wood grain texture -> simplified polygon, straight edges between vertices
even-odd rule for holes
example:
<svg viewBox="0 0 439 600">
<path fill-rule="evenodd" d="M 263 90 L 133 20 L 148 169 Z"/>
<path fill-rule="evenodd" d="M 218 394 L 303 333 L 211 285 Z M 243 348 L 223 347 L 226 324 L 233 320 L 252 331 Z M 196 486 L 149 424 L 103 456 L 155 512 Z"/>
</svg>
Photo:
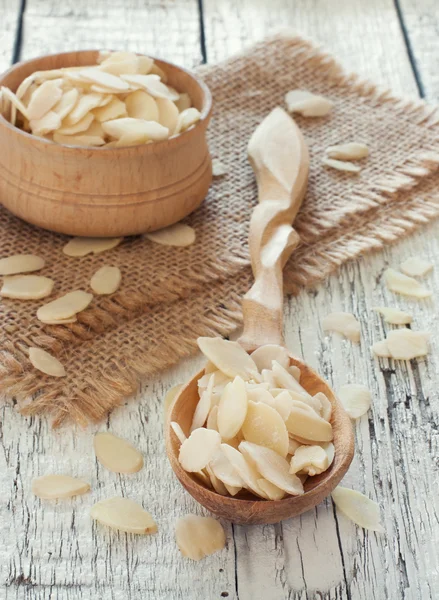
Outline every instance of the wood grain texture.
<svg viewBox="0 0 439 600">
<path fill-rule="evenodd" d="M 335 390 L 347 382 L 367 384 L 374 396 L 373 409 L 356 423 L 356 456 L 343 485 L 363 491 L 380 503 L 386 535 L 367 534 L 336 513 L 329 499 L 309 513 L 274 526 L 248 527 L 225 525 L 228 543 L 226 550 L 197 564 L 180 557 L 173 535 L 175 518 L 188 512 L 204 513 L 176 482 L 164 453 L 162 399 L 168 387 L 186 380 L 201 366 L 201 357 L 183 363 L 144 385 L 138 399 L 115 411 L 104 425 L 85 431 L 52 432 L 45 421 L 21 418 L 10 404 L 0 410 L 0 480 L 3 493 L 0 514 L 0 600 L 141 600 L 209 600 L 224 597 L 234 600 L 434 600 L 439 588 L 439 500 L 431 485 L 437 478 L 439 345 L 433 335 L 431 354 L 424 360 L 398 364 L 373 359 L 368 347 L 390 329 L 371 309 L 378 305 L 397 306 L 414 314 L 413 329 L 436 331 L 439 319 L 434 301 L 417 302 L 398 298 L 385 289 L 380 276 L 387 265 L 398 266 L 402 260 L 417 253 L 435 262 L 439 253 L 439 225 L 432 225 L 397 245 L 346 266 L 320 286 L 291 300 L 285 311 L 287 346 L 326 377 Z M 287 0 L 203 0 L 208 60 L 222 58 L 264 35 L 270 27 L 289 25 L 323 43 L 348 66 L 404 95 L 417 93 L 393 2 L 386 0 L 361 1 Z M 164 0 L 151 3 L 68 0 L 63 3 L 27 0 L 23 57 L 54 51 L 110 44 L 112 34 L 117 45 L 140 51 L 153 44 L 158 54 L 190 66 L 200 58 L 198 19 L 195 2 Z M 144 503 L 158 521 L 159 535 L 145 538 L 113 533 L 91 523 L 88 513 L 91 503 L 106 496 L 122 493 Z M 108 429 L 134 442 L 145 454 L 146 468 L 130 478 L 109 473 L 93 460 L 91 433 Z M 52 504 L 31 497 L 30 478 L 54 470 L 84 477 L 93 485 L 90 496 Z M 362 342 L 358 347 L 333 335 L 325 336 L 318 325 L 326 313 L 337 310 L 353 311 L 362 322 Z M 439 266 L 426 280 L 436 296 L 439 291 Z M 419 34 L 418 56 L 424 55 L 423 36 Z M 426 90 L 430 80 L 418 59 Z M 421 0 L 415 6 L 431 6 L 431 0 Z"/>
</svg>

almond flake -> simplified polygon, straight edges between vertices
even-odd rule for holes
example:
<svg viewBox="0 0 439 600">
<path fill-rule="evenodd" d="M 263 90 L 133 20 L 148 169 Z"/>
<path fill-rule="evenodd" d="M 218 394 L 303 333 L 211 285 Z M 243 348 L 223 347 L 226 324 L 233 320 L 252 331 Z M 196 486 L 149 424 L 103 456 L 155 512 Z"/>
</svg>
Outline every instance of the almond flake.
<svg viewBox="0 0 439 600">
<path fill-rule="evenodd" d="M 332 491 L 332 498 L 337 508 L 348 518 L 361 527 L 365 529 L 378 532 L 383 533 L 384 529 L 380 523 L 380 516 L 378 504 L 359 492 L 339 486 Z"/>
<path fill-rule="evenodd" d="M 178 223 L 156 231 L 145 234 L 145 237 L 151 241 L 162 245 L 169 246 L 183 247 L 188 246 L 194 243 L 196 237 L 195 230 L 191 227 L 182 223 Z"/>
<path fill-rule="evenodd" d="M 176 128 L 179 116 L 179 112 L 178 109 L 172 101 L 167 98 L 157 98 L 156 102 L 158 109 L 159 115 L 158 122 L 169 130 L 169 135 L 173 135 Z"/>
<path fill-rule="evenodd" d="M 62 377 L 66 375 L 66 372 L 63 365 L 53 356 L 40 348 L 30 347 L 29 350 L 29 359 L 32 365 L 38 370 L 48 375 L 56 377 Z"/>
<path fill-rule="evenodd" d="M 35 496 L 44 499 L 54 499 L 67 498 L 85 493 L 90 490 L 90 485 L 87 483 L 77 478 L 64 475 L 57 475 L 46 475 L 33 479 L 32 484 L 32 491 Z"/>
<path fill-rule="evenodd" d="M 210 467 L 217 478 L 225 484 L 234 487 L 241 487 L 244 485 L 241 478 L 229 460 L 221 447 L 214 455 L 210 463 Z"/>
<path fill-rule="evenodd" d="M 342 161 L 325 157 L 322 159 L 322 163 L 326 166 L 341 171 L 357 174 L 361 171 L 361 167 L 346 161 Z"/>
<path fill-rule="evenodd" d="M 94 448 L 97 460 L 105 467 L 109 470 L 116 473 L 133 473 L 137 472 L 142 468 L 144 463 L 142 454 L 127 441 L 109 432 L 104 432 L 95 434 L 94 441 Z"/>
<path fill-rule="evenodd" d="M 429 335 L 423 332 L 418 332 L 407 328 L 390 331 L 386 340 L 387 347 L 392 357 L 393 358 L 399 360 L 410 360 L 415 358 L 424 356 L 428 354 L 428 339 Z"/>
<path fill-rule="evenodd" d="M 248 407 L 247 391 L 243 379 L 237 375 L 233 382 L 227 384 L 221 396 L 218 408 L 218 430 L 223 440 L 234 438 L 242 427 L 247 415 Z"/>
<path fill-rule="evenodd" d="M 190 98 L 189 94 L 185 93 L 181 93 L 175 103 L 180 113 L 192 106 L 191 98 Z"/>
<path fill-rule="evenodd" d="M 56 325 L 62 325 L 69 324 L 77 322 L 77 320 L 76 316 L 66 319 L 57 319 L 41 320 L 41 322 L 45 324 Z"/>
<path fill-rule="evenodd" d="M 242 432 L 245 440 L 265 447 L 270 448 L 285 458 L 288 451 L 288 432 L 284 420 L 277 410 L 263 403 L 257 403 L 249 402 L 248 407 L 247 415 L 242 427 Z"/>
<path fill-rule="evenodd" d="M 271 394 L 268 390 L 262 387 L 249 388 L 247 383 L 247 397 L 249 401 L 256 402 L 261 402 L 275 408 L 275 400 Z"/>
<path fill-rule="evenodd" d="M 77 89 L 73 88 L 63 93 L 61 99 L 54 105 L 53 110 L 55 112 L 59 115 L 60 119 L 62 120 L 69 115 L 69 114 L 75 106 L 77 102 L 79 97 L 79 93 Z"/>
<path fill-rule="evenodd" d="M 421 277 L 425 275 L 430 272 L 433 268 L 433 264 L 420 257 L 412 257 L 405 260 L 400 266 L 402 272 L 408 276 L 415 277 Z"/>
<path fill-rule="evenodd" d="M 213 388 L 215 381 L 215 374 L 211 374 L 209 380 L 207 387 L 202 393 L 199 401 L 196 407 L 194 414 L 190 431 L 191 432 L 198 428 L 203 427 L 206 421 L 210 411 L 211 407 Z"/>
<path fill-rule="evenodd" d="M 148 73 L 158 75 L 161 80 L 165 83 L 167 83 L 168 79 L 168 77 L 164 70 L 161 68 L 155 63 L 153 63 L 153 64 L 149 70 Z"/>
<path fill-rule="evenodd" d="M 194 430 L 190 435 L 189 438 L 182 443 L 179 454 L 179 461 L 185 471 L 190 472 L 201 471 L 211 460 L 216 451 L 219 449 L 221 442 L 221 437 L 219 433 L 213 430 L 202 428 Z"/>
<path fill-rule="evenodd" d="M 284 369 L 288 369 L 290 365 L 290 359 L 288 351 L 285 347 L 273 344 L 269 344 L 258 347 L 251 355 L 260 373 L 264 369 L 271 370 L 273 361 L 276 360 Z"/>
<path fill-rule="evenodd" d="M 295 452 L 290 464 L 290 473 L 295 474 L 302 472 L 307 474 L 310 476 L 314 476 L 326 471 L 329 465 L 328 455 L 322 447 L 317 445 L 308 445 L 306 446 L 300 446 Z"/>
<path fill-rule="evenodd" d="M 357 419 L 367 413 L 371 405 L 371 394 L 366 386 L 359 384 L 345 384 L 339 390 L 338 395 L 348 415 L 353 419 Z"/>
<path fill-rule="evenodd" d="M 94 293 L 100 295 L 110 295 L 117 291 L 120 285 L 121 279 L 121 273 L 119 268 L 112 266 L 103 266 L 95 272 L 91 279 L 90 286 Z"/>
<path fill-rule="evenodd" d="M 93 113 L 87 113 L 85 116 L 72 125 L 68 125 L 57 128 L 57 134 L 64 135 L 74 135 L 78 133 L 81 133 L 87 130 L 90 126 L 94 119 Z M 32 129 L 32 122 L 31 127 Z"/>
<path fill-rule="evenodd" d="M 293 400 L 294 405 L 286 422 L 286 427 L 291 435 L 308 440 L 318 442 L 323 442 L 332 441 L 333 437 L 332 426 L 327 421 L 322 418 L 309 406 L 303 402 Z"/>
<path fill-rule="evenodd" d="M 225 547 L 226 539 L 224 530 L 220 523 L 211 517 L 204 517 L 190 514 L 178 519 L 176 526 L 176 542 L 182 555 L 193 560 L 197 561 L 203 558 L 221 550 Z"/>
<path fill-rule="evenodd" d="M 216 493 L 217 493 L 223 496 L 227 496 L 228 492 L 225 486 L 222 482 L 222 481 L 218 479 L 212 470 L 209 464 L 208 464 L 205 469 L 209 477 L 210 481 L 211 484 Z"/>
<path fill-rule="evenodd" d="M 138 90 L 129 94 L 125 99 L 125 104 L 128 117 L 150 121 L 159 121 L 159 109 L 156 100 L 148 93 L 142 90 Z"/>
<path fill-rule="evenodd" d="M 221 448 L 222 450 L 234 469 L 241 479 L 245 488 L 259 496 L 264 497 L 266 496 L 259 486 L 257 482 L 261 477 L 261 476 L 257 470 L 243 455 L 240 451 L 228 444 L 221 444 Z"/>
<path fill-rule="evenodd" d="M 89 68 L 83 70 L 79 72 L 79 76 L 87 81 L 94 83 L 100 86 L 122 91 L 128 91 L 130 87 L 128 83 L 121 78 L 110 73 L 106 73 L 98 68 Z"/>
<path fill-rule="evenodd" d="M 63 248 L 63 253 L 72 257 L 82 257 L 92 253 L 97 254 L 114 248 L 120 244 L 123 241 L 123 237 L 115 238 L 97 238 L 73 237 Z"/>
<path fill-rule="evenodd" d="M 167 139 L 169 135 L 169 130 L 158 123 L 153 121 L 148 121 L 126 117 L 125 118 L 113 119 L 102 123 L 102 127 L 107 134 L 119 140 L 122 136 L 134 136 L 138 143 L 143 143 L 150 140 L 153 141 L 159 141 Z"/>
<path fill-rule="evenodd" d="M 287 369 L 290 374 L 299 382 L 300 382 L 301 374 L 300 368 L 294 365 L 292 365 L 287 368 Z"/>
<path fill-rule="evenodd" d="M 18 255 L 13 255 L 6 258 L 0 259 L 0 275 L 12 275 L 36 271 L 42 269 L 46 262 L 40 257 L 29 254 L 20 254 Z"/>
<path fill-rule="evenodd" d="M 288 455 L 289 455 L 293 456 L 294 455 L 296 451 L 301 445 L 299 442 L 293 439 L 289 438 L 289 444 Z"/>
<path fill-rule="evenodd" d="M 227 174 L 228 172 L 227 168 L 226 167 L 219 159 L 213 158 L 212 161 L 212 173 L 213 177 L 221 177 Z"/>
<path fill-rule="evenodd" d="M 101 123 L 112 120 L 122 117 L 128 116 L 126 104 L 118 98 L 114 96 L 108 104 L 102 107 L 95 108 L 93 111 L 93 115 L 96 120 Z"/>
<path fill-rule="evenodd" d="M 328 468 L 330 467 L 333 462 L 335 455 L 335 448 L 332 442 L 329 442 L 324 444 L 320 444 L 320 445 L 326 453 L 328 458 Z"/>
<path fill-rule="evenodd" d="M 104 61 L 99 68 L 99 69 L 103 71 L 114 75 L 119 76 L 123 74 L 133 74 L 138 72 L 139 65 L 137 56 L 133 55 L 131 56 L 119 61 Z"/>
<path fill-rule="evenodd" d="M 155 98 L 166 98 L 172 101 L 175 101 L 179 99 L 179 94 L 160 81 L 160 76 L 153 74 L 142 75 L 138 74 L 132 75 L 127 74 L 122 76 L 122 79 L 130 83 L 145 89 L 149 94 Z"/>
<path fill-rule="evenodd" d="M 277 501 L 282 500 L 285 496 L 285 491 L 279 488 L 268 480 L 262 478 L 257 480 L 258 485 L 268 499 L 273 501 Z"/>
<path fill-rule="evenodd" d="M 326 116 L 333 109 L 333 103 L 324 97 L 323 96 L 315 95 L 310 92 L 303 90 L 292 90 L 286 94 L 285 99 L 288 111 L 298 113 L 305 117 L 317 117 Z"/>
<path fill-rule="evenodd" d="M 30 120 L 37 119 L 41 119 L 46 113 L 50 111 L 55 104 L 61 99 L 63 92 L 59 85 L 61 80 L 50 80 L 43 83 L 33 92 L 27 110 L 27 118 Z"/>
<path fill-rule="evenodd" d="M 272 371 L 275 381 L 279 387 L 284 388 L 305 396 L 310 396 L 306 391 L 293 376 L 292 374 L 283 367 L 275 360 L 274 360 L 272 364 Z"/>
<path fill-rule="evenodd" d="M 212 429 L 216 431 L 218 431 L 218 406 L 216 405 L 211 408 L 211 409 L 208 416 L 206 424 L 206 428 L 208 429 Z"/>
<path fill-rule="evenodd" d="M 231 496 L 236 496 L 242 489 L 242 487 L 237 486 L 230 486 L 226 484 L 224 484 L 228 492 Z M 263 488 L 258 488 L 261 489 Z"/>
<path fill-rule="evenodd" d="M 412 316 L 404 311 L 395 308 L 389 307 L 375 307 L 372 309 L 383 315 L 384 321 L 391 324 L 400 325 L 408 324 L 412 322 Z"/>
<path fill-rule="evenodd" d="M 324 419 L 329 422 L 331 418 L 332 412 L 332 405 L 330 401 L 324 393 L 318 392 L 312 399 L 317 399 L 320 403 L 321 408 L 320 409 L 320 416 Z"/>
<path fill-rule="evenodd" d="M 233 378 L 239 375 L 242 379 L 246 380 L 251 379 L 254 374 L 258 371 L 255 363 L 248 353 L 242 347 L 238 342 L 231 341 L 220 338 L 199 337 L 197 341 L 199 348 L 206 358 L 216 365 L 217 368 L 228 376 Z"/>
<path fill-rule="evenodd" d="M 271 449 L 246 441 L 242 441 L 239 447 L 240 451 L 254 463 L 257 469 L 263 477 L 282 490 L 291 495 L 300 495 L 304 493 L 302 484 L 296 475 L 289 473 L 289 465 L 287 460 Z"/>
<path fill-rule="evenodd" d="M 180 443 L 181 444 L 182 444 L 187 440 L 187 436 L 184 433 L 180 425 L 176 422 L 171 422 L 170 425 L 178 439 Z"/>
<path fill-rule="evenodd" d="M 150 513 L 144 510 L 142 506 L 130 499 L 119 497 L 108 498 L 93 505 L 90 511 L 91 517 L 102 524 L 114 529 L 128 533 L 139 534 L 152 534 L 157 532 L 157 526 Z"/>
<path fill-rule="evenodd" d="M 201 113 L 195 108 L 188 108 L 179 114 L 177 123 L 175 131 L 177 133 L 181 133 L 185 131 L 194 125 L 199 121 L 201 117 Z"/>
<path fill-rule="evenodd" d="M 379 357 L 387 358 L 391 358 L 391 355 L 387 345 L 387 341 L 386 340 L 382 340 L 373 344 L 371 348 L 374 354 Z"/>
<path fill-rule="evenodd" d="M 6 276 L 4 279 L 3 285 L 0 291 L 0 296 L 17 299 L 40 299 L 49 296 L 52 291 L 54 283 L 52 279 L 46 277 L 31 275 Z"/>
<path fill-rule="evenodd" d="M 351 313 L 341 312 L 335 312 L 327 315 L 322 321 L 322 325 L 323 331 L 334 331 L 344 336 L 354 342 L 360 342 L 360 325 L 357 319 Z"/>
<path fill-rule="evenodd" d="M 417 298 L 426 298 L 431 296 L 432 292 L 426 288 L 415 279 L 397 271 L 389 267 L 384 273 L 384 280 L 389 290 L 405 295 Z"/>
<path fill-rule="evenodd" d="M 7 87 L 2 87 L 1 90 L 3 97 L 7 98 L 24 117 L 29 120 L 29 115 L 27 109 L 21 101 L 19 97 L 15 94 Z"/>
<path fill-rule="evenodd" d="M 333 159 L 348 160 L 346 161 L 354 160 L 358 160 L 367 157 L 369 153 L 368 147 L 362 143 L 352 142 L 339 145 L 331 146 L 326 149 L 326 153 L 329 158 Z"/>
<path fill-rule="evenodd" d="M 53 320 L 61 320 L 69 318 L 84 310 L 90 303 L 93 299 L 93 295 L 81 290 L 75 290 L 77 291 L 70 292 L 40 307 L 37 312 L 37 318 L 42 321 Z"/>
<path fill-rule="evenodd" d="M 174 400 L 179 393 L 183 386 L 183 384 L 179 384 L 169 389 L 165 395 L 163 405 L 164 403 L 164 408 L 165 414 L 167 414 Z"/>
</svg>

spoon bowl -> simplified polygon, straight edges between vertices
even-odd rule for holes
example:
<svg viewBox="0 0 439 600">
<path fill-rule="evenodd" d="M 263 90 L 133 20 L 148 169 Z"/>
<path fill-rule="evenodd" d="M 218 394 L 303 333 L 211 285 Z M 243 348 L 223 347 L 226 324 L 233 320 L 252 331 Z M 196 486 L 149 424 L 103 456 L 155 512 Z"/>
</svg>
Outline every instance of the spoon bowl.
<svg viewBox="0 0 439 600">
<path fill-rule="evenodd" d="M 169 424 L 174 421 L 178 423 L 188 437 L 195 409 L 199 399 L 197 382 L 205 372 L 200 372 L 181 389 L 170 409 L 166 429 L 166 449 L 172 468 L 183 487 L 202 505 L 211 512 L 220 517 L 239 524 L 272 524 L 301 514 L 311 509 L 322 501 L 338 485 L 350 466 L 354 453 L 354 436 L 351 420 L 327 383 L 313 370 L 303 362 L 290 355 L 290 365 L 296 365 L 301 371 L 301 384 L 312 396 L 322 391 L 332 403 L 332 413 L 331 422 L 333 430 L 335 455 L 332 465 L 322 474 L 312 477 L 308 477 L 304 484 L 305 493 L 300 496 L 288 496 L 278 501 L 271 501 L 259 498 L 249 493 L 239 493 L 236 497 L 223 496 L 208 488 L 193 474 L 185 471 L 181 466 L 178 459 L 180 442 Z"/>
</svg>

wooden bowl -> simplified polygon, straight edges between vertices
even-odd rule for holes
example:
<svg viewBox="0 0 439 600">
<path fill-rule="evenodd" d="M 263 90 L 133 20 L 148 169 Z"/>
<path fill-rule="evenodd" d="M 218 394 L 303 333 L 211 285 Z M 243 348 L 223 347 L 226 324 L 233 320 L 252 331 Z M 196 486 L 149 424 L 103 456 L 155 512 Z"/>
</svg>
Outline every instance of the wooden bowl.
<svg viewBox="0 0 439 600">
<path fill-rule="evenodd" d="M 240 493 L 235 497 L 219 495 L 213 490 L 206 487 L 194 474 L 186 472 L 181 466 L 178 460 L 180 442 L 168 423 L 175 421 L 180 424 L 185 434 L 189 436 L 193 415 L 199 399 L 197 381 L 205 372 L 198 373 L 186 386 L 181 389 L 170 408 L 166 426 L 166 449 L 172 468 L 183 487 L 202 505 L 217 516 L 239 524 L 272 524 L 301 514 L 311 509 L 324 500 L 340 482 L 351 464 L 354 453 L 354 434 L 351 420 L 329 387 L 318 374 L 305 364 L 291 356 L 290 364 L 300 367 L 301 373 L 301 384 L 312 396 L 322 391 L 332 403 L 332 412 L 331 422 L 333 429 L 335 456 L 332 464 L 327 471 L 317 476 L 309 477 L 304 484 L 305 493 L 300 496 L 287 496 L 279 501 L 271 501 L 260 499 L 249 493 Z"/>
<path fill-rule="evenodd" d="M 206 139 L 206 131 L 211 115 L 211 94 L 206 85 L 192 73 L 165 61 L 155 61 L 168 74 L 169 84 L 178 90 L 188 92 L 194 105 L 201 113 L 201 120 L 191 129 L 169 140 L 124 148 L 89 148 L 65 146 L 36 137 L 13 126 L 0 115 L 0 202 L 10 211 L 24 220 L 44 228 L 69 235 L 106 237 L 133 235 L 162 228 L 180 220 L 199 206 L 207 194 L 212 179 L 211 162 Z M 96 64 L 99 51 L 79 51 L 46 56 L 17 64 L 0 77 L 0 86 L 6 86 L 15 91 L 24 78 L 36 71 L 64 67 Z"/>
</svg>

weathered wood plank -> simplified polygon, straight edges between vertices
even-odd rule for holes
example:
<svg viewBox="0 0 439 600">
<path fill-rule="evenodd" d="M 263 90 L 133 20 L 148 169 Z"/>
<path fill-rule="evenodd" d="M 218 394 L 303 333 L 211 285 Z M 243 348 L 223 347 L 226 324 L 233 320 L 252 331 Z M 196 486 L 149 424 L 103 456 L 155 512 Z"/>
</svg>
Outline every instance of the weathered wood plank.
<svg viewBox="0 0 439 600">
<path fill-rule="evenodd" d="M 2 72 L 12 63 L 14 49 L 14 45 L 20 13 L 20 4 L 19 0 L 0 0 L 1 29 L 0 30 L 0 72 Z"/>
<path fill-rule="evenodd" d="M 439 74 L 437 66 L 437 62 L 439 54 L 439 3 L 435 0 L 399 0 L 399 4 L 403 21 L 404 21 L 415 61 L 425 93 L 425 97 L 439 102 Z"/>
</svg>

